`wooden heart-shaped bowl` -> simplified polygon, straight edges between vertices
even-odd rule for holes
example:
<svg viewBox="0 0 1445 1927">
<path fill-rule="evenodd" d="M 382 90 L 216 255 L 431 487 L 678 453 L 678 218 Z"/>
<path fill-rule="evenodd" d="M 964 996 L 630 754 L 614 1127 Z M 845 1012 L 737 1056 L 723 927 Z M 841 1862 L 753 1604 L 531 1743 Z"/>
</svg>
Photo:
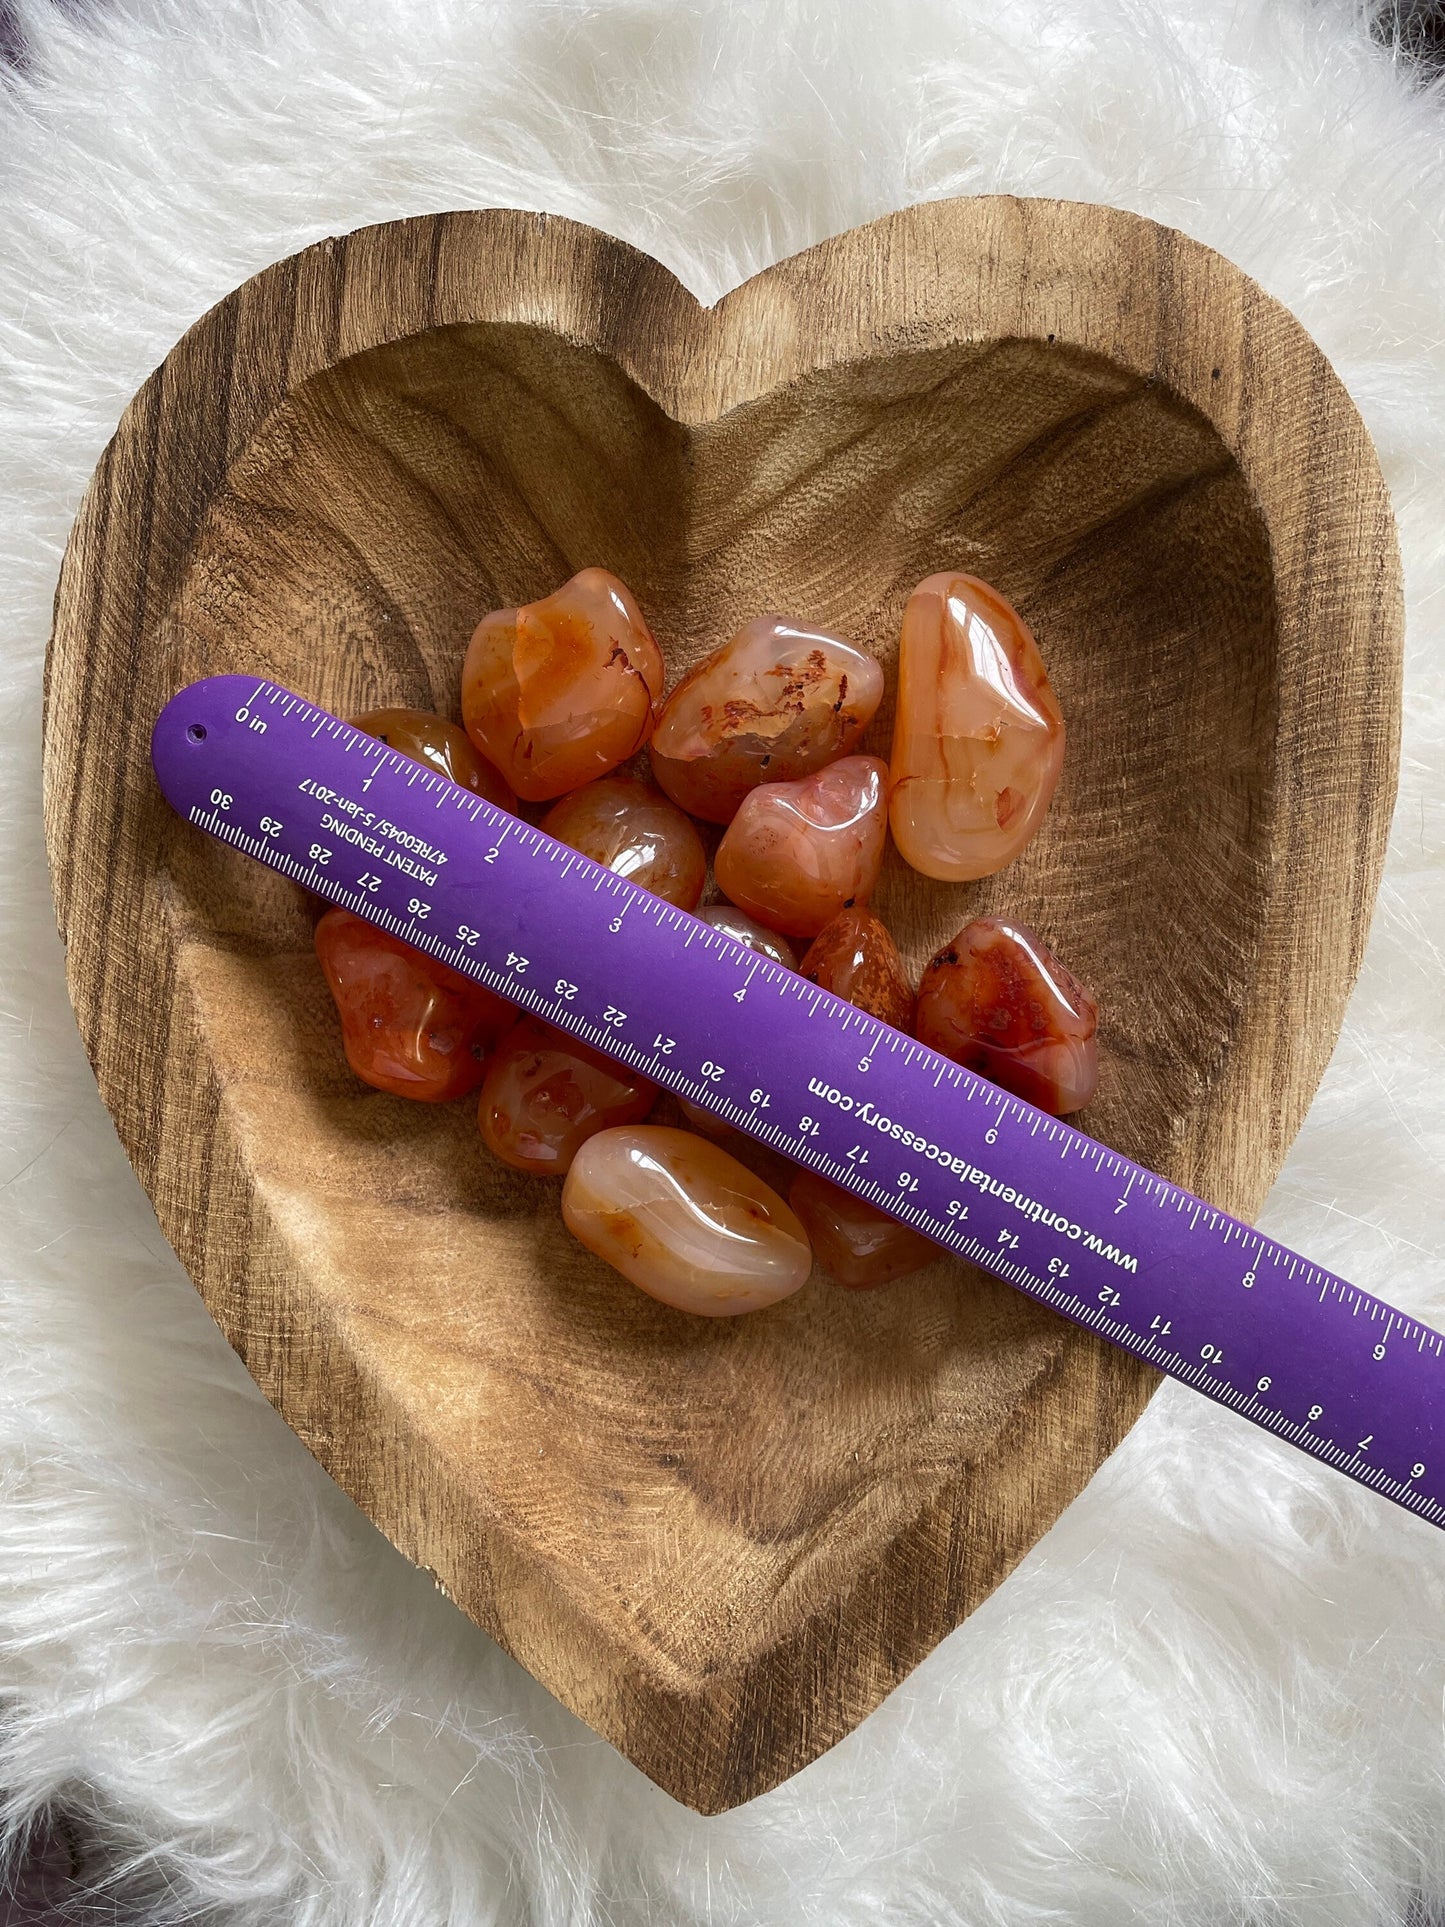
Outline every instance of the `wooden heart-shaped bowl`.
<svg viewBox="0 0 1445 1927">
<path fill-rule="evenodd" d="M 1017 864 L 980 886 L 932 884 L 890 858 L 877 902 L 915 968 L 971 914 L 1008 909 L 1038 926 L 1101 998 L 1104 1078 L 1084 1128 L 1241 1215 L 1258 1207 L 1327 1061 L 1365 936 L 1394 788 L 1401 632 L 1397 558 L 1386 495 L 1365 430 L 1323 357 L 1289 314 L 1219 255 L 1142 219 L 1099 207 L 995 198 L 927 204 L 821 244 L 703 309 L 660 264 L 599 233 L 544 215 L 480 211 L 391 223 L 313 247 L 252 279 L 195 325 L 134 399 L 90 486 L 61 575 L 47 683 L 46 824 L 72 995 L 103 1095 L 168 1236 L 259 1385 L 334 1477 L 397 1546 L 570 1707 L 682 1801 L 715 1812 L 769 1788 L 839 1739 L 1002 1579 L 1121 1438 L 1154 1388 L 1152 1372 L 952 1261 L 875 1295 L 812 1286 L 773 1310 L 738 1322 L 688 1318 L 642 1296 L 569 1240 L 554 1187 L 503 1170 L 481 1150 L 472 1105 L 412 1106 L 360 1086 L 346 1068 L 299 893 L 169 815 L 147 762 L 151 721 L 180 684 L 222 670 L 275 678 L 342 715 L 389 703 L 456 711 L 461 654 L 481 612 L 540 596 L 587 563 L 613 569 L 634 589 L 676 675 L 754 614 L 778 609 L 865 641 L 891 667 L 904 599 L 921 576 L 956 566 L 998 583 L 1036 631 L 1070 725 L 1064 779 L 1044 829 Z"/>
</svg>

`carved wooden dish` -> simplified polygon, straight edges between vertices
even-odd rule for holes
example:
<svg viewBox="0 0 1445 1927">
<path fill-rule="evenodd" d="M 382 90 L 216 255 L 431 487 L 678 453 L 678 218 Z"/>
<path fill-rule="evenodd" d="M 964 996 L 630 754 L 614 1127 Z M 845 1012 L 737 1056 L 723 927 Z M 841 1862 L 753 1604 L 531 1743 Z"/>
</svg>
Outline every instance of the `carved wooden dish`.
<svg viewBox="0 0 1445 1927">
<path fill-rule="evenodd" d="M 1153 1389 L 1153 1375 L 980 1276 L 949 1263 L 871 1296 L 812 1287 L 743 1322 L 696 1321 L 646 1300 L 567 1238 L 553 1187 L 502 1170 L 479 1147 L 472 1106 L 414 1107 L 361 1087 L 347 1072 L 298 893 L 169 816 L 147 766 L 150 722 L 182 682 L 227 669 L 274 677 L 343 715 L 387 703 L 456 709 L 459 659 L 481 611 L 543 595 L 584 563 L 614 569 L 636 593 L 676 673 L 762 610 L 830 625 L 892 659 L 903 601 L 919 577 L 955 565 L 998 583 L 1032 622 L 1070 722 L 1065 777 L 1044 831 L 1015 866 L 980 887 L 931 884 L 890 859 L 877 904 L 915 967 L 969 915 L 1005 908 L 1036 924 L 1102 999 L 1104 1080 L 1086 1129 L 1243 1215 L 1262 1199 L 1330 1052 L 1370 916 L 1394 785 L 1401 623 L 1396 554 L 1386 496 L 1364 428 L 1323 358 L 1292 318 L 1226 261 L 1176 234 L 1103 207 L 990 199 L 925 205 L 810 249 L 704 311 L 659 264 L 598 233 L 548 217 L 487 211 L 393 223 L 319 245 L 257 276 L 199 321 L 135 398 L 92 482 L 63 566 L 47 680 L 46 821 L 72 995 L 102 1091 L 166 1232 L 260 1387 L 379 1528 L 559 1697 L 683 1802 L 716 1812 L 769 1788 L 839 1739 L 1008 1573 L 1126 1431 Z"/>
</svg>

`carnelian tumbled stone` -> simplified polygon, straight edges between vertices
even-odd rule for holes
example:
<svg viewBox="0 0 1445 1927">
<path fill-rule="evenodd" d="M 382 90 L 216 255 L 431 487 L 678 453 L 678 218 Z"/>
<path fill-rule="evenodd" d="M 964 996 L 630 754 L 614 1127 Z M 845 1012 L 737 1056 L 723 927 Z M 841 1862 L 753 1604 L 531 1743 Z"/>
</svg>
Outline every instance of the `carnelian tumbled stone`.
<svg viewBox="0 0 1445 1927">
<path fill-rule="evenodd" d="M 662 655 L 631 593 L 616 577 L 601 569 L 588 567 L 550 596 L 518 608 L 495 611 L 483 617 L 471 639 L 461 674 L 464 728 L 479 751 L 497 765 L 519 797 L 535 802 L 556 797 L 605 774 L 643 746 L 651 733 L 654 703 L 663 685 Z"/>
<path fill-rule="evenodd" d="M 1064 754 L 1064 722 L 1034 639 L 1025 622 L 1000 593 L 975 577 L 946 571 L 921 581 L 905 607 L 900 644 L 898 692 L 890 771 L 890 812 L 893 837 L 906 861 L 925 875 L 949 882 L 991 875 L 1017 856 L 1038 829 L 1056 787 Z"/>
<path fill-rule="evenodd" d="M 932 959 L 923 976 L 916 1012 L 916 1034 L 919 1040 L 1042 1110 L 1061 1116 L 1087 1105 L 1097 1085 L 1096 1002 L 1031 929 L 1020 923 L 982 917 L 970 923 Z"/>
<path fill-rule="evenodd" d="M 598 1131 L 643 1119 L 655 1100 L 655 1087 L 647 1080 L 533 1016 L 524 1016 L 503 1036 L 487 1068 L 479 1103 L 479 1128 L 486 1146 L 511 1167 L 534 1175 L 559 1176 L 565 1174 L 582 1144 Z"/>
<path fill-rule="evenodd" d="M 463 729 L 435 713 L 404 708 L 383 708 L 352 718 L 354 726 L 408 757 L 501 808 L 515 812 L 516 798 L 497 768 L 478 753 Z"/>
<path fill-rule="evenodd" d="M 591 782 L 558 801 L 541 820 L 540 829 L 611 870 L 685 910 L 692 910 L 698 902 L 706 878 L 706 854 L 694 825 L 671 801 L 639 781 L 614 775 Z"/>
<path fill-rule="evenodd" d="M 423 1102 L 443 1102 L 467 1094 L 483 1080 L 483 1051 L 516 1013 L 507 1001 L 346 910 L 334 907 L 322 916 L 313 932 L 316 951 L 341 1018 L 345 1055 L 356 1075 L 376 1088 Z"/>
<path fill-rule="evenodd" d="M 791 935 L 814 937 L 843 909 L 867 901 L 878 878 L 886 836 L 886 769 L 879 758 L 855 755 L 796 782 L 767 783 L 749 793 L 720 843 L 713 862 L 718 885 L 734 904 L 769 927 Z"/>
<path fill-rule="evenodd" d="M 883 673 L 875 659 L 852 643 L 826 631 L 807 628 L 776 615 L 764 615 L 745 625 L 729 643 L 702 662 L 670 694 L 659 716 L 649 752 L 660 785 L 681 807 L 705 820 L 728 823 L 746 794 L 761 783 L 800 779 L 849 752 L 871 721 L 883 694 Z"/>
<path fill-rule="evenodd" d="M 885 925 L 866 907 L 859 905 L 840 911 L 815 938 L 798 967 L 801 975 L 899 1030 L 911 1033 L 915 1000 L 897 947 Z"/>
<path fill-rule="evenodd" d="M 784 936 L 765 927 L 730 903 L 719 903 L 704 907 L 696 912 L 699 918 L 743 944 L 789 969 L 797 969 L 797 959 L 793 947 Z"/>
<path fill-rule="evenodd" d="M 936 1247 L 916 1231 L 812 1171 L 800 1171 L 790 1186 L 789 1202 L 808 1233 L 817 1259 L 834 1283 L 854 1291 L 875 1289 L 921 1269 L 940 1255 Z"/>
<path fill-rule="evenodd" d="M 648 1294 L 679 1309 L 710 1317 L 734 1316 L 770 1305 L 800 1288 L 810 1275 L 812 1256 L 806 1232 L 791 1208 L 760 1178 L 725 1151 L 695 1134 L 662 1125 L 607 1130 L 590 1139 L 575 1157 L 561 1196 L 564 1222 L 580 1242 Z"/>
</svg>

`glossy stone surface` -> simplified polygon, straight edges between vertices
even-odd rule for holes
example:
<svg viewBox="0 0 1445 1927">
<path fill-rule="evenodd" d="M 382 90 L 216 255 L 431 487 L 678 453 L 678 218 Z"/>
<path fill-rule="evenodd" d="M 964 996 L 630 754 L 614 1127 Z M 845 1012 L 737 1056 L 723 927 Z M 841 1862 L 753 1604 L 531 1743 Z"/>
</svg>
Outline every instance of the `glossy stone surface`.
<svg viewBox="0 0 1445 1927">
<path fill-rule="evenodd" d="M 1064 752 L 1063 718 L 1031 631 L 1004 597 L 977 578 L 947 571 L 921 581 L 906 606 L 901 632 L 896 715 L 890 762 L 890 815 L 894 839 L 903 857 L 920 873 L 949 882 L 974 879 L 994 873 L 1020 854 L 1043 820 L 1059 778 Z"/>
<path fill-rule="evenodd" d="M 340 1016 L 346 1058 L 357 1075 L 375 1088 L 424 1102 L 444 1102 L 473 1091 L 482 1080 L 484 1051 L 516 1013 L 507 1001 L 345 910 L 334 907 L 321 917 L 314 931 L 315 949 Z"/>
<path fill-rule="evenodd" d="M 609 1130 L 591 1138 L 574 1159 L 562 1195 L 563 1220 L 579 1241 L 648 1294 L 678 1309 L 710 1317 L 733 1316 L 765 1307 L 798 1290 L 809 1277 L 813 1257 L 805 1231 L 791 1208 L 762 1180 L 724 1150 L 693 1133 L 660 1125 Z"/>
<path fill-rule="evenodd" d="M 840 911 L 814 939 L 798 967 L 801 975 L 903 1032 L 911 1033 L 915 1000 L 900 953 L 884 923 L 866 907 L 859 905 Z"/>
<path fill-rule="evenodd" d="M 941 1255 L 937 1247 L 919 1233 L 815 1173 L 801 1170 L 790 1185 L 789 1202 L 808 1233 L 817 1260 L 835 1284 L 851 1290 L 874 1290 L 920 1269 Z"/>
<path fill-rule="evenodd" d="M 581 1146 L 598 1131 L 644 1119 L 656 1098 L 653 1084 L 533 1016 L 524 1016 L 502 1037 L 485 1071 L 477 1120 L 484 1143 L 503 1163 L 538 1177 L 565 1175 Z"/>
<path fill-rule="evenodd" d="M 1026 924 L 984 917 L 968 924 L 929 964 L 922 979 L 916 1013 L 916 1036 L 923 1042 L 1042 1110 L 1061 1116 L 1087 1105 L 1097 1085 L 1096 1001 Z"/>
<path fill-rule="evenodd" d="M 764 926 L 730 903 L 719 903 L 704 907 L 695 913 L 703 920 L 754 950 L 791 969 L 797 969 L 797 954 L 785 936 Z"/>
<path fill-rule="evenodd" d="M 552 799 L 604 775 L 647 743 L 664 674 L 661 654 L 632 595 L 616 577 L 599 568 L 584 569 L 551 595 L 516 609 L 495 611 L 483 617 L 470 642 L 462 671 L 462 707 L 465 729 L 478 750 L 496 764 L 519 797 L 531 801 Z"/>
<path fill-rule="evenodd" d="M 713 858 L 719 889 L 751 917 L 789 936 L 815 937 L 841 910 L 867 901 L 877 881 L 887 833 L 887 769 L 876 756 L 851 756 L 796 782 L 765 784 L 747 794 Z"/>
<path fill-rule="evenodd" d="M 434 713 L 403 708 L 383 708 L 351 718 L 353 725 L 421 764 L 504 809 L 515 811 L 517 799 L 497 768 L 477 752 L 463 728 Z"/>
<path fill-rule="evenodd" d="M 541 830 L 682 909 L 693 910 L 701 895 L 706 875 L 706 854 L 694 825 L 673 803 L 648 786 L 630 778 L 611 776 L 589 783 L 558 801 L 540 821 Z"/>
<path fill-rule="evenodd" d="M 697 666 L 669 696 L 659 716 L 650 751 L 654 773 L 665 791 L 686 811 L 712 822 L 729 823 L 745 795 L 760 783 L 800 779 L 846 754 L 856 745 L 878 707 L 884 687 L 882 669 L 870 654 L 839 636 L 767 614 L 745 625 L 730 642 Z"/>
</svg>

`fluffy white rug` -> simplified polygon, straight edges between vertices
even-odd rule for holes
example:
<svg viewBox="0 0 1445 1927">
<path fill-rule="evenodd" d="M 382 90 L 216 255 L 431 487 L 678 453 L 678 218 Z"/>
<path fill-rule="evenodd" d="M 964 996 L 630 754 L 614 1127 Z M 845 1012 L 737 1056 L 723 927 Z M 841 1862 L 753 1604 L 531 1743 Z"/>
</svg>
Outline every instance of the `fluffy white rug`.
<svg viewBox="0 0 1445 1927">
<path fill-rule="evenodd" d="M 65 1000 L 38 827 L 39 672 L 59 554 L 82 487 L 129 394 L 192 318 L 242 278 L 318 236 L 391 215 L 495 202 L 553 209 L 608 227 L 665 259 L 704 299 L 826 233 L 921 197 L 997 189 L 1112 201 L 1178 225 L 1234 257 L 1305 319 L 1365 410 L 1396 493 L 1412 625 L 1403 786 L 1386 889 L 1346 1035 L 1265 1220 L 1271 1232 L 1440 1323 L 1445 988 L 1445 103 L 1371 41 L 1350 0 L 375 0 L 112 0 L 94 10 L 19 0 L 27 63 L 0 86 L 0 700 L 3 704 L 0 997 L 0 1796 L 11 1837 L 49 1801 L 79 1818 L 89 1878 L 122 1877 L 143 1918 L 337 1927 L 616 1923 L 940 1927 L 940 1923 L 1341 1927 L 1437 1920 L 1445 1892 L 1445 1539 L 1173 1387 L 1015 1577 L 853 1738 L 774 1795 L 712 1822 L 673 1806 L 462 1621 L 331 1486 L 248 1382 L 164 1245 L 97 1100 Z"/>
</svg>

